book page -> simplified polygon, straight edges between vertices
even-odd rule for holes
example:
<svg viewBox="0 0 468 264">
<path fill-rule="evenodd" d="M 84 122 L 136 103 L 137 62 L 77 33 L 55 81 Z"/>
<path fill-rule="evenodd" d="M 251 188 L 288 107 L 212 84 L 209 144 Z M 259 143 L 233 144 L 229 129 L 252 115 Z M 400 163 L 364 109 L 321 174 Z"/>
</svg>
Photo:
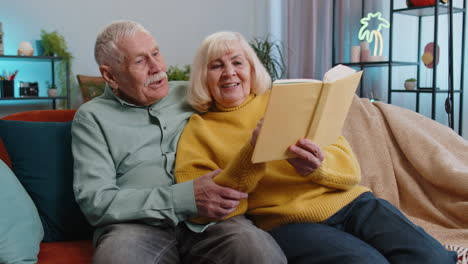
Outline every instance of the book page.
<svg viewBox="0 0 468 264">
<path fill-rule="evenodd" d="M 323 82 L 332 82 L 337 80 L 342 79 L 355 73 L 357 71 L 349 67 L 339 64 L 337 65 L 329 70 L 325 73 L 323 78 Z"/>
<path fill-rule="evenodd" d="M 281 79 L 273 82 L 273 84 L 293 83 L 321 83 L 323 82 L 318 80 L 312 79 Z"/>
<path fill-rule="evenodd" d="M 287 151 L 288 146 L 295 144 L 299 139 L 307 137 L 323 148 L 335 142 L 342 132 L 342 127 L 361 77 L 362 71 L 357 73 L 354 69 L 341 65 L 337 65 L 325 74 L 325 79 L 334 81 L 326 83 L 310 79 L 306 79 L 297 83 L 293 80 L 284 80 L 274 83 L 265 114 L 262 128 L 259 134 L 252 158 L 252 163 L 286 159 L 294 156 Z"/>
<path fill-rule="evenodd" d="M 259 134 L 252 158 L 253 163 L 275 160 L 287 159 L 293 156 L 286 150 L 290 145 L 294 144 L 301 138 L 305 137 L 310 125 L 316 107 L 316 103 L 320 94 L 322 83 L 293 83 L 289 84 L 274 84 L 270 96 L 262 127 Z"/>
<path fill-rule="evenodd" d="M 314 119 L 308 132 L 307 138 L 316 143 L 322 148 L 334 143 L 342 133 L 342 129 L 354 96 L 362 75 L 362 71 L 359 72 L 345 78 L 329 83 L 324 83 L 321 96 L 315 115 Z"/>
</svg>

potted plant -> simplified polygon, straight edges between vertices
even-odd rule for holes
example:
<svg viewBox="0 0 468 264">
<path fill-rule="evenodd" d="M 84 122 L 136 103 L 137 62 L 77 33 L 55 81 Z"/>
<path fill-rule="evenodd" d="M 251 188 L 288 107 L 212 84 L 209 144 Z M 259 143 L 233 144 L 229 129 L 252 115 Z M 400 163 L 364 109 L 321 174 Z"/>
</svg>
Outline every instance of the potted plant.
<svg viewBox="0 0 468 264">
<path fill-rule="evenodd" d="M 59 56 L 63 58 L 63 60 L 70 61 L 72 57 L 71 53 L 68 50 L 68 48 L 65 40 L 63 36 L 56 31 L 50 32 L 44 31 L 46 30 L 41 30 L 41 42 L 44 52 L 43 50 L 43 55 L 46 56 L 55 56 L 53 55 Z"/>
<path fill-rule="evenodd" d="M 41 30 L 41 42 L 44 52 L 40 55 L 47 56 L 56 56 L 61 57 L 60 61 L 57 68 L 57 86 L 51 89 L 55 89 L 59 88 L 57 93 L 63 96 L 66 96 L 63 87 L 66 87 L 67 77 L 67 65 L 69 65 L 68 77 L 71 82 L 70 87 L 70 94 L 76 86 L 71 68 L 71 61 L 73 57 L 69 50 L 66 42 L 64 36 L 56 31 L 48 32 L 44 30 Z M 65 109 L 66 101 L 62 101 L 61 104 Z"/>
<path fill-rule="evenodd" d="M 413 78 L 410 78 L 405 80 L 404 86 L 406 90 L 414 90 L 416 86 L 417 82 L 417 79 Z"/>
<path fill-rule="evenodd" d="M 48 82 L 46 82 L 48 87 L 48 89 L 47 93 L 49 97 L 57 97 L 58 93 L 58 92 L 57 88 L 55 84 L 51 84 Z"/>
<path fill-rule="evenodd" d="M 185 65 L 182 69 L 177 66 L 169 66 L 168 71 L 167 69 L 168 80 L 171 81 L 179 80 L 184 81 L 188 81 L 190 76 L 190 72 L 191 70 L 190 65 Z"/>
<path fill-rule="evenodd" d="M 270 75 L 273 81 L 284 77 L 286 68 L 282 49 L 282 45 L 277 41 L 271 40 L 268 36 L 264 39 L 256 38 L 249 43 L 254 50 L 260 60 Z"/>
</svg>

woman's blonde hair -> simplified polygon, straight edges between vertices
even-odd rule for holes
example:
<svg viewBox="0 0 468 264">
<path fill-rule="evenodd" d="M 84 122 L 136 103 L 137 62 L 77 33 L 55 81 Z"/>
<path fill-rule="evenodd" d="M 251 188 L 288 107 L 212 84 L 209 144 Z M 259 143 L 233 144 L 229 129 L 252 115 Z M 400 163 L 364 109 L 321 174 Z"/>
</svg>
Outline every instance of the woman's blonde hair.
<svg viewBox="0 0 468 264">
<path fill-rule="evenodd" d="M 232 49 L 230 45 L 233 41 L 238 41 L 251 67 L 251 93 L 257 94 L 261 94 L 271 87 L 271 78 L 263 65 L 252 48 L 241 34 L 237 32 L 222 31 L 214 33 L 205 38 L 197 52 L 193 63 L 190 78 L 190 82 L 187 94 L 187 98 L 188 102 L 192 107 L 201 112 L 207 112 L 213 104 L 213 100 L 207 84 L 207 74 L 208 64 L 215 59 L 221 57 Z"/>
</svg>

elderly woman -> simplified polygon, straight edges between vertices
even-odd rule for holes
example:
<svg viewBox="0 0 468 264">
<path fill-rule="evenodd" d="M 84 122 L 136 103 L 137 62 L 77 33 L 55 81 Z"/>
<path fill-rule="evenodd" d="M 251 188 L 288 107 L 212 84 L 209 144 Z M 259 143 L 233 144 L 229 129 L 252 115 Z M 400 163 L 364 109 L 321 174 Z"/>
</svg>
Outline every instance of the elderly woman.
<svg viewBox="0 0 468 264">
<path fill-rule="evenodd" d="M 308 139 L 301 139 L 288 149 L 299 157 L 293 159 L 256 164 L 250 162 L 258 131 L 257 123 L 261 119 L 268 101 L 271 79 L 250 46 L 239 33 L 219 32 L 206 37 L 199 49 L 193 64 L 188 96 L 189 103 L 202 114 L 193 114 L 178 143 L 176 166 L 176 177 L 179 182 L 191 180 L 216 169 L 224 170 L 213 179 L 219 184 L 249 193 L 249 198 L 242 201 L 230 217 L 245 213 L 261 228 L 271 232 L 291 262 L 306 263 L 360 263 L 455 263 L 455 254 L 444 249 L 442 245 L 408 220 L 399 210 L 386 201 L 375 197 L 366 187 L 359 186 L 360 170 L 358 162 L 345 138 L 341 137 L 332 145 L 322 150 Z M 198 219 L 192 221 L 205 222 L 219 219 Z M 226 209 L 232 204 L 225 204 Z"/>
</svg>

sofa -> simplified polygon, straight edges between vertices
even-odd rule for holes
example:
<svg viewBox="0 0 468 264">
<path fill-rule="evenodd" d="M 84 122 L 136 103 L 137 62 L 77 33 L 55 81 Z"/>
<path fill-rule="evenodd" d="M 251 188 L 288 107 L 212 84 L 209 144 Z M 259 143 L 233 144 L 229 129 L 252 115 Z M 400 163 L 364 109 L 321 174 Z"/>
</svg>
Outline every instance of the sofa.
<svg viewBox="0 0 468 264">
<path fill-rule="evenodd" d="M 361 165 L 362 175 L 362 184 L 372 189 L 376 196 L 386 199 L 399 208 L 413 221 L 435 237 L 449 249 L 457 251 L 459 255 L 459 263 L 468 263 L 468 190 L 468 142 L 447 127 L 411 111 L 391 105 L 355 97 L 342 132 L 353 148 Z M 2 172 L 6 171 L 11 182 L 8 188 L 0 177 L 0 210 L 7 210 L 11 207 L 21 208 L 8 201 L 24 199 L 23 214 L 5 224 L 0 224 L 0 263 L 38 263 L 42 264 L 90 263 L 93 250 L 91 241 L 92 229 L 87 223 L 73 199 L 70 140 L 70 123 L 76 110 L 38 110 L 9 115 L 0 119 L 0 158 L 5 165 Z M 17 189 L 8 198 L 1 195 Z M 24 171 L 34 166 L 33 172 L 29 175 Z M 12 259 L 16 257 L 17 262 L 5 260 L 4 255 Z M 15 248 L 6 250 L 3 245 L 8 245 Z M 36 174 L 45 174 L 44 178 L 37 178 Z M 29 220 L 22 229 L 22 220 Z M 21 255 L 27 251 L 28 257 L 14 256 Z M 14 183 L 16 176 L 21 184 Z M 19 234 L 12 234 L 8 231 L 13 230 Z M 38 191 L 36 185 L 42 183 Z M 44 205 L 44 199 L 49 202 Z M 9 223 L 11 228 L 5 228 Z M 38 254 L 36 261 L 34 254 Z"/>
<path fill-rule="evenodd" d="M 32 141 L 48 141 L 44 144 L 59 144 L 55 147 L 66 147 L 58 145 L 63 142 L 69 143 L 70 136 L 69 125 L 75 114 L 75 110 L 40 110 L 12 114 L 0 119 L 5 120 L 30 121 L 23 128 L 24 122 L 9 124 L 0 124 L 1 129 L 0 144 L 0 159 L 18 174 L 24 177 L 21 182 L 25 187 L 29 195 L 33 197 L 33 201 L 40 215 L 39 219 L 44 226 L 42 234 L 38 241 L 30 241 L 35 239 L 22 236 L 28 243 L 41 242 L 37 247 L 21 245 L 21 243 L 10 243 L 14 237 L 7 241 L 0 230 L 0 254 L 0 263 L 29 263 L 50 264 L 75 264 L 91 263 L 92 251 L 93 253 L 91 238 L 92 228 L 86 223 L 77 206 L 74 202 L 71 183 L 72 179 L 70 146 L 66 149 L 66 153 L 60 157 L 62 161 L 66 158 L 69 166 L 60 166 L 61 164 L 43 164 L 44 167 L 66 174 L 61 176 L 68 177 L 67 181 L 56 181 L 60 184 L 44 183 L 49 189 L 63 188 L 66 193 L 54 192 L 46 188 L 38 189 L 25 175 L 23 165 L 35 162 L 36 155 L 24 156 L 14 151 L 26 147 L 15 145 L 15 141 L 19 141 L 29 133 Z M 44 153 L 45 159 L 52 158 L 53 153 L 60 155 L 62 151 L 53 151 L 54 146 L 28 145 L 28 152 L 38 151 Z M 48 198 L 61 200 L 58 206 L 67 207 L 71 210 L 63 212 L 60 207 L 44 207 L 43 202 L 50 202 Z M 78 232 L 67 232 L 63 230 L 60 221 L 69 222 L 65 227 Z M 81 221 L 74 221 L 66 218 L 78 215 Z M 48 214 L 45 209 L 61 211 Z M 53 127 L 48 125 L 57 122 L 64 123 Z M 48 181 L 51 174 L 40 180 Z M 32 224 L 28 224 L 25 229 L 32 229 Z M 18 225 L 19 220 L 13 220 L 13 224 Z M 57 130 L 64 133 L 57 135 Z M 47 140 L 41 137 L 52 137 Z M 10 135 L 4 131 L 10 130 Z M 17 161 L 16 167 L 12 161 Z M 19 256 L 14 256 L 15 250 Z M 43 197 L 49 194 L 52 197 Z M 33 142 L 25 142 L 26 145 Z M 7 188 L 4 184 L 1 188 Z M 12 249 L 7 247 L 18 247 Z M 33 257 L 38 254 L 37 259 Z M 44 162 L 43 159 L 37 162 Z M 26 134 L 22 133 L 21 128 Z"/>
</svg>

